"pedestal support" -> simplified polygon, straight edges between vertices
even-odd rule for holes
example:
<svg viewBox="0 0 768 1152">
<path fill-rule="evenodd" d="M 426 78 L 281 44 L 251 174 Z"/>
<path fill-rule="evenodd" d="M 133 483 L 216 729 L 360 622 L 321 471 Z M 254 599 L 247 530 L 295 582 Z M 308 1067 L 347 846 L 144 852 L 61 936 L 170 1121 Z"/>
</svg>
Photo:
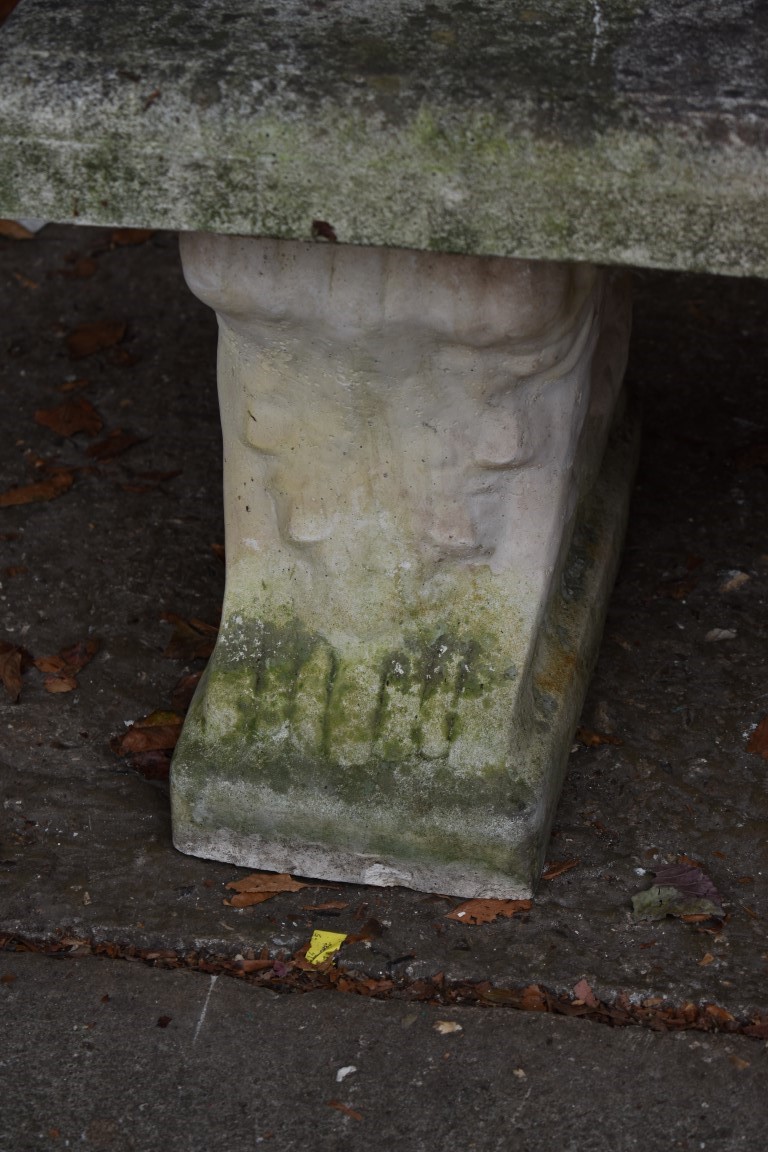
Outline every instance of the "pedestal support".
<svg viewBox="0 0 768 1152">
<path fill-rule="evenodd" d="M 623 278 L 592 266 L 190 234 L 181 240 L 189 285 L 220 317 L 219 384 L 224 441 L 227 580 L 220 638 L 190 710 L 172 767 L 174 841 L 181 850 L 251 866 L 348 881 L 404 885 L 460 895 L 528 896 L 537 877 L 619 554 L 634 460 L 634 440 L 620 392 L 629 330 L 629 300 Z"/>
</svg>

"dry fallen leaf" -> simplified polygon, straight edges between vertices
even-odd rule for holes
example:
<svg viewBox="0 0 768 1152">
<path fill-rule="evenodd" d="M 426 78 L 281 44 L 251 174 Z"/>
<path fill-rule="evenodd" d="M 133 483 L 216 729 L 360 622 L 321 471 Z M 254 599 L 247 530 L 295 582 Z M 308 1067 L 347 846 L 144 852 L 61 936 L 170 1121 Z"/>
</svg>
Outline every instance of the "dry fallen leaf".
<svg viewBox="0 0 768 1152">
<path fill-rule="evenodd" d="M 16 220 L 6 219 L 0 219 L 0 236 L 10 239 L 17 240 L 33 240 L 36 234 L 29 230 Z M 2 23 L 3 16 L 2 9 L 0 9 L 0 23 Z"/>
<path fill-rule="evenodd" d="M 713 963 L 715 959 L 714 955 L 708 951 L 698 963 L 700 967 L 701 966 L 707 966 Z"/>
<path fill-rule="evenodd" d="M 768 759 L 768 716 L 764 716 L 760 721 L 751 735 L 746 748 L 747 752 L 758 755 L 765 759 Z"/>
<path fill-rule="evenodd" d="M 185 714 L 190 704 L 195 691 L 202 675 L 202 671 L 197 671 L 182 676 L 172 690 L 170 700 L 172 708 L 177 711 Z"/>
<path fill-rule="evenodd" d="M 547 881 L 555 879 L 579 865 L 580 859 L 575 858 L 564 861 L 545 864 L 544 871 L 542 872 L 541 879 Z"/>
<path fill-rule="evenodd" d="M 80 641 L 54 655 L 36 658 L 33 663 L 39 670 L 47 674 L 44 680 L 44 688 L 51 693 L 64 693 L 74 690 L 78 687 L 76 675 L 95 655 L 99 648 L 99 641 L 93 638 L 86 641 Z"/>
<path fill-rule="evenodd" d="M 83 397 L 78 396 L 67 400 L 53 409 L 38 409 L 34 415 L 35 422 L 64 437 L 70 437 L 81 432 L 91 436 L 97 434 L 103 426 L 102 419 L 91 403 Z"/>
<path fill-rule="evenodd" d="M 678 600 L 685 600 L 690 593 L 695 589 L 698 583 L 698 576 L 690 576 L 685 579 L 662 583 L 656 590 L 656 595 L 663 596 Z"/>
<path fill-rule="evenodd" d="M 126 330 L 125 322 L 104 320 L 96 322 L 82 324 L 73 330 L 67 337 L 70 359 L 75 360 L 84 358 L 117 344 L 124 337 Z"/>
<path fill-rule="evenodd" d="M 186 661 L 198 659 L 208 659 L 213 651 L 218 632 L 218 628 L 196 618 L 187 621 L 175 613 L 165 611 L 161 618 L 173 625 L 174 631 L 163 653 L 165 658 Z"/>
<path fill-rule="evenodd" d="M 677 917 L 688 923 L 697 923 L 724 916 L 721 898 L 714 884 L 696 862 L 659 865 L 652 869 L 655 878 L 652 886 L 632 896 L 633 914 L 636 920 L 663 920 L 669 915 Z"/>
<path fill-rule="evenodd" d="M 89 257 L 78 257 L 77 253 L 72 253 L 65 257 L 70 266 L 47 273 L 49 277 L 58 275 L 69 278 L 87 279 L 92 277 L 98 271 L 98 265 L 96 261 Z"/>
<path fill-rule="evenodd" d="M 591 1008 L 595 1008 L 599 1006 L 599 1000 L 595 996 L 587 980 L 583 978 L 573 988 L 573 993 L 575 998 Z"/>
<path fill-rule="evenodd" d="M 510 1005 L 526 1011 L 548 1011 L 547 995 L 539 985 L 533 984 L 521 989 L 486 988 L 480 993 L 483 1000 L 493 1003 Z"/>
<path fill-rule="evenodd" d="M 110 431 L 104 439 L 90 445 L 85 449 L 86 455 L 99 461 L 105 461 L 122 454 L 137 444 L 141 443 L 141 439 L 132 433 L 118 428 Z"/>
<path fill-rule="evenodd" d="M 575 733 L 575 740 L 583 745 L 587 747 L 594 747 L 607 744 L 618 746 L 624 744 L 621 739 L 613 735 L 591 730 L 580 726 Z"/>
<path fill-rule="evenodd" d="M 715 1004 L 707 1004 L 704 1009 L 707 1016 L 721 1024 L 729 1024 L 735 1022 L 735 1018 L 730 1012 Z"/>
<path fill-rule="evenodd" d="M 45 677 L 43 683 L 46 690 L 53 694 L 57 694 L 66 693 L 77 689 L 78 683 L 75 677 L 69 674 L 61 674 Z"/>
<path fill-rule="evenodd" d="M 22 657 L 22 650 L 4 641 L 0 641 L 0 681 L 3 685 L 12 702 L 15 703 L 19 700 L 21 689 Z"/>
<path fill-rule="evenodd" d="M 440 1035 L 445 1035 L 457 1033 L 463 1031 L 463 1026 L 454 1021 L 438 1021 L 434 1024 L 434 1028 Z"/>
<path fill-rule="evenodd" d="M 733 592 L 737 590 L 750 581 L 751 577 L 748 573 L 738 570 L 733 570 L 728 573 L 728 577 L 720 586 L 719 591 L 723 593 Z"/>
<path fill-rule="evenodd" d="M 123 755 L 173 749 L 178 741 L 184 718 L 176 712 L 156 710 L 130 726 L 124 734 L 113 742 L 113 749 L 119 755 Z"/>
<path fill-rule="evenodd" d="M 120 228 L 112 232 L 109 238 L 111 245 L 118 247 L 139 245 L 145 242 L 155 235 L 155 231 L 150 229 L 134 228 Z"/>
<path fill-rule="evenodd" d="M 64 468 L 55 470 L 44 480 L 24 486 L 13 487 L 0 494 L 0 507 L 18 506 L 38 502 L 48 501 L 62 495 L 72 487 L 75 477 L 73 472 Z"/>
<path fill-rule="evenodd" d="M 462 924 L 477 925 L 491 922 L 500 917 L 512 917 L 517 914 L 529 910 L 532 906 L 532 900 L 474 899 L 463 902 L 445 916 Z"/>
<path fill-rule="evenodd" d="M 751 1066 L 751 1062 L 739 1057 L 735 1054 L 730 1054 L 729 1059 L 736 1068 L 741 1071 Z"/>
<path fill-rule="evenodd" d="M 267 892 L 249 892 L 236 894 L 229 900 L 224 899 L 224 904 L 233 908 L 245 908 L 257 905 L 274 897 L 277 893 L 272 890 Z"/>
<path fill-rule="evenodd" d="M 341 1112 L 345 1115 L 353 1119 L 360 1121 L 363 1119 L 362 1114 L 356 1111 L 348 1106 L 337 1100 L 334 1099 L 327 1102 L 327 1106 L 331 1107 Z"/>
<path fill-rule="evenodd" d="M 39 282 L 32 280 L 29 278 L 18 272 L 14 272 L 14 277 L 21 286 L 29 290 L 35 290 L 39 288 Z"/>
<path fill-rule="evenodd" d="M 294 880 L 288 873 L 282 874 L 265 872 L 252 874 L 242 879 L 228 883 L 226 887 L 237 894 L 229 900 L 223 900 L 226 905 L 236 908 L 243 908 L 263 902 L 280 893 L 287 892 L 295 892 L 312 885 Z"/>
</svg>

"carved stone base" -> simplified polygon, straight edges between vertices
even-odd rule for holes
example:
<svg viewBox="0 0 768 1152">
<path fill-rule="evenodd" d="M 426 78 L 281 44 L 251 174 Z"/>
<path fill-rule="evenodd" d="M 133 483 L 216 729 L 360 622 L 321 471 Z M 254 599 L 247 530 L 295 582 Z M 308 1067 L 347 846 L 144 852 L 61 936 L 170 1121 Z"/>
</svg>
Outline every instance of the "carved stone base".
<svg viewBox="0 0 768 1152">
<path fill-rule="evenodd" d="M 180 850 L 250 866 L 344 881 L 402 885 L 460 895 L 529 896 L 538 874 L 619 554 L 633 468 L 634 440 L 619 393 L 629 328 L 629 301 L 621 282 L 593 267 L 194 235 L 181 245 L 192 290 L 218 310 L 220 325 L 219 379 L 225 450 L 227 585 L 220 637 L 185 724 L 172 769 L 174 840 Z"/>
</svg>

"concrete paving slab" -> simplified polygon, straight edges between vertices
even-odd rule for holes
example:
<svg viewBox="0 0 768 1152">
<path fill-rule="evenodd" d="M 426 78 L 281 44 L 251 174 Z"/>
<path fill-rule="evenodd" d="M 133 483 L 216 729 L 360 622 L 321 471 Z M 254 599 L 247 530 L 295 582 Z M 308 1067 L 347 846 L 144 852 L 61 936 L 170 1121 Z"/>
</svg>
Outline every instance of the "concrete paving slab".
<svg viewBox="0 0 768 1152">
<path fill-rule="evenodd" d="M 175 683 L 203 661 L 163 658 L 172 630 L 164 611 L 216 623 L 224 569 L 210 546 L 221 542 L 220 453 L 214 372 L 215 323 L 182 284 L 174 238 L 161 233 L 134 245 L 119 244 L 108 231 L 49 226 L 28 242 L 0 241 L 3 357 L 0 361 L 0 491 L 37 480 L 56 466 L 77 470 L 71 489 L 51 501 L 0 509 L 3 639 L 41 657 L 93 636 L 102 644 L 70 693 L 50 693 L 36 669 L 24 671 L 19 703 L 2 693 L 0 716 L 3 823 L 0 857 L 0 935 L 38 941 L 77 941 L 227 958 L 249 951 L 289 956 L 320 926 L 354 934 L 372 916 L 382 927 L 378 939 L 345 947 L 339 962 L 358 975 L 409 985 L 443 972 L 447 983 L 484 982 L 506 989 L 538 984 L 565 995 L 584 977 L 600 1000 L 714 1003 L 744 1020 L 768 1007 L 768 761 L 747 746 L 766 711 L 766 603 L 768 575 L 768 421 L 766 312 L 768 289 L 760 282 L 639 274 L 630 382 L 645 398 L 645 444 L 623 568 L 612 600 L 603 648 L 582 721 L 594 745 L 575 745 L 548 860 L 573 866 L 541 885 L 532 910 L 511 920 L 471 928 L 445 919 L 454 903 L 399 889 L 309 888 L 239 912 L 222 903 L 238 869 L 181 856 L 172 849 L 165 784 L 140 776 L 108 746 L 128 722 L 169 704 Z M 650 868 L 681 856 L 700 861 L 726 901 L 724 925 L 632 921 L 630 895 L 651 882 Z M 35 422 L 35 413 L 79 395 L 90 400 L 104 421 L 102 433 L 61 438 Z M 77 362 L 69 359 L 66 336 L 80 324 L 112 319 L 128 324 L 122 342 Z M 132 431 L 141 442 L 112 460 L 97 461 L 86 450 L 116 428 Z M 305 910 L 331 899 L 348 905 L 343 910 Z"/>
<path fill-rule="evenodd" d="M 677 1149 L 740 1152 L 764 1148 L 768 1125 L 767 1096 L 768 1058 L 763 1044 L 739 1038 L 657 1034 L 639 1028 L 611 1029 L 595 1024 L 500 1009 L 440 1008 L 333 994 L 281 996 L 227 979 L 106 961 L 3 955 L 0 959 L 3 1042 L 0 1058 L 1 1150 L 79 1148 L 137 1152 L 161 1146 L 169 1152 L 237 1152 L 259 1148 L 280 1152 L 404 1149 L 435 1152 L 451 1148 L 529 1152 L 666 1152 Z"/>
</svg>

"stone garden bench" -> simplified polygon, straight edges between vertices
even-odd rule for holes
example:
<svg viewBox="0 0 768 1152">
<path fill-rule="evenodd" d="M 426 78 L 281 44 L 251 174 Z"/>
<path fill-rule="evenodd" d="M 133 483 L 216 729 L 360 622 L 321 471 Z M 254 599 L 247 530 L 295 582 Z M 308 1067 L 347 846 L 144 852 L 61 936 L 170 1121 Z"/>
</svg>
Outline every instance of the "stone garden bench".
<svg viewBox="0 0 768 1152">
<path fill-rule="evenodd" d="M 188 283 L 220 316 L 219 382 L 225 450 L 227 583 L 220 638 L 185 725 L 172 772 L 174 839 L 181 850 L 258 867 L 467 895 L 528 896 L 537 877 L 618 558 L 635 457 L 635 423 L 621 387 L 629 328 L 626 264 L 765 276 L 768 272 L 767 13 L 758 3 L 660 0 L 213 0 L 192 4 L 178 0 L 24 0 L 0 32 L 0 213 L 66 222 L 177 229 Z"/>
</svg>

